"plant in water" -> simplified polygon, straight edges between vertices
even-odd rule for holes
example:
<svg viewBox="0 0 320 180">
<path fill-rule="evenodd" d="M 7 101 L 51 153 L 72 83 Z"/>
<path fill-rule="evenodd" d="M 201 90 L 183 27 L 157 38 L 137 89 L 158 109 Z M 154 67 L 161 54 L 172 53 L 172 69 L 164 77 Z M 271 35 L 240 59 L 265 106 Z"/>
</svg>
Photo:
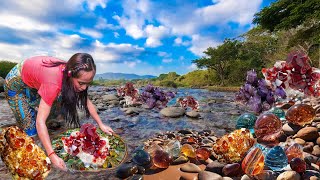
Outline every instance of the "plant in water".
<svg viewBox="0 0 320 180">
<path fill-rule="evenodd" d="M 158 87 L 154 87 L 154 86 L 150 84 L 146 86 L 144 90 L 141 94 L 140 97 L 140 101 L 148 105 L 149 108 L 151 109 L 155 107 L 157 108 L 161 108 L 165 107 L 169 100 L 175 97 L 175 95 L 174 93 L 170 91 L 166 92 L 162 90 Z"/>
</svg>

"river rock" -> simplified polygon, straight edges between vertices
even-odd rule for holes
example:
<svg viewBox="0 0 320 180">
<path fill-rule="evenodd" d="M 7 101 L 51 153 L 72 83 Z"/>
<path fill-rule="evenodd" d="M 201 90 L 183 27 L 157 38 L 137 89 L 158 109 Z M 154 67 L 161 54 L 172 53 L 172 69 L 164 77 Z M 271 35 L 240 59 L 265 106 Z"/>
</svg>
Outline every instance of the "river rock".
<svg viewBox="0 0 320 180">
<path fill-rule="evenodd" d="M 198 179 L 201 180 L 223 180 L 223 177 L 218 174 L 212 172 L 206 171 L 201 171 L 198 175 Z"/>
<path fill-rule="evenodd" d="M 112 94 L 106 94 L 108 95 L 103 95 L 101 98 L 105 101 L 115 101 L 113 100 L 119 101 L 119 99 L 116 95 Z"/>
<path fill-rule="evenodd" d="M 194 111 L 190 111 L 186 112 L 186 114 L 188 117 L 195 118 L 199 118 L 200 116 L 199 112 L 192 110 Z"/>
<path fill-rule="evenodd" d="M 297 134 L 293 137 L 296 138 L 300 138 L 306 141 L 311 141 L 316 140 L 319 136 L 318 129 L 314 127 L 306 127 L 304 128 L 303 128 L 297 132 Z"/>
<path fill-rule="evenodd" d="M 213 172 L 218 174 L 222 175 L 222 170 L 225 165 L 226 164 L 221 163 L 217 161 L 213 161 L 213 162 L 208 164 L 205 169 L 207 171 Z"/>
<path fill-rule="evenodd" d="M 191 163 L 188 163 L 184 165 L 180 168 L 181 171 L 186 172 L 193 173 L 197 173 L 201 172 L 201 171 L 200 167 L 195 164 Z"/>
<path fill-rule="evenodd" d="M 160 115 L 161 114 L 167 117 L 173 117 L 171 118 L 183 116 L 185 114 L 185 110 L 183 108 L 177 107 L 166 107 L 168 108 L 164 108 L 160 111 Z"/>
<path fill-rule="evenodd" d="M 282 173 L 277 177 L 277 179 L 275 180 L 300 180 L 301 176 L 300 178 L 299 172 L 298 174 L 296 171 L 286 171 Z"/>
<path fill-rule="evenodd" d="M 301 128 L 300 126 L 292 124 L 287 123 L 285 124 L 284 124 L 282 128 L 283 132 L 287 135 L 293 135 L 297 133 Z"/>
<path fill-rule="evenodd" d="M 320 149 L 319 145 L 314 145 L 316 146 L 313 146 L 312 154 L 318 157 L 320 157 Z"/>
</svg>

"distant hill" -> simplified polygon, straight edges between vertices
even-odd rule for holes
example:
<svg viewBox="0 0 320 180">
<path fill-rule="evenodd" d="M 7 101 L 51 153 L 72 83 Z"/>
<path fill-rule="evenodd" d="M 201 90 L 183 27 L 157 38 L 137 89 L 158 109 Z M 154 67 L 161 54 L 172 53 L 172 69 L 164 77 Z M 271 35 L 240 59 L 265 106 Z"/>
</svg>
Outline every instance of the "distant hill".
<svg viewBox="0 0 320 180">
<path fill-rule="evenodd" d="M 95 75 L 94 80 L 104 79 L 111 80 L 116 80 L 123 79 L 127 80 L 140 79 L 148 79 L 155 78 L 158 76 L 146 75 L 142 75 L 142 76 L 135 74 L 116 73 L 107 72 L 109 73 L 97 74 Z"/>
</svg>

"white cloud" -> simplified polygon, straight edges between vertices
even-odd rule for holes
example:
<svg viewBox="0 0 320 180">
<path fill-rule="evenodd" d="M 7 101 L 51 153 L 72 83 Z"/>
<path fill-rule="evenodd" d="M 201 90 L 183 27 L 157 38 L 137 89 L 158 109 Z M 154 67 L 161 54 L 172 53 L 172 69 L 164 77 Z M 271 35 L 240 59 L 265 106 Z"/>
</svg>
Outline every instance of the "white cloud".
<svg viewBox="0 0 320 180">
<path fill-rule="evenodd" d="M 145 29 L 145 31 L 147 35 L 146 46 L 151 47 L 156 47 L 162 45 L 160 39 L 168 35 L 169 33 L 169 29 L 163 26 L 160 26 L 156 27 L 152 25 L 147 25 Z"/>
<path fill-rule="evenodd" d="M 158 56 L 163 57 L 169 57 L 172 55 L 166 52 L 160 51 L 156 54 L 158 54 Z"/>
<path fill-rule="evenodd" d="M 93 29 L 85 28 L 81 28 L 79 32 L 86 35 L 90 36 L 97 39 L 101 38 L 103 35 L 103 34 Z"/>
<path fill-rule="evenodd" d="M 107 4 L 107 0 L 89 0 L 85 1 L 87 2 L 89 9 L 93 11 L 97 6 L 101 6 L 102 8 L 106 8 Z"/>
<path fill-rule="evenodd" d="M 212 37 L 208 37 L 197 35 L 193 35 L 192 38 L 192 45 L 189 49 L 190 51 L 196 55 L 201 56 L 205 55 L 202 53 L 209 47 L 215 47 L 222 43 L 215 41 Z"/>
<path fill-rule="evenodd" d="M 79 43 L 84 39 L 82 38 L 78 35 L 76 34 L 72 34 L 74 35 L 66 36 L 62 36 L 58 37 L 59 42 L 60 42 L 62 47 L 65 48 L 72 48 L 75 44 Z"/>
<path fill-rule="evenodd" d="M 7 14 L 1 13 L 0 16 L 0 26 L 1 26 L 13 29 L 31 32 L 32 31 L 53 31 L 56 29 L 52 28 L 49 24 L 46 24 L 30 18 L 18 15 L 11 14 Z"/>
<path fill-rule="evenodd" d="M 196 64 L 193 63 L 187 68 L 192 71 L 198 69 L 196 65 Z"/>
<path fill-rule="evenodd" d="M 171 59 L 165 58 L 167 59 L 163 59 L 162 62 L 165 63 L 169 63 L 173 61 L 173 59 L 169 58 Z"/>
<path fill-rule="evenodd" d="M 95 24 L 95 28 L 100 29 L 107 29 L 116 30 L 120 28 L 121 27 L 111 24 L 109 24 L 106 19 L 105 19 L 101 17 L 99 17 L 96 26 Z"/>
<path fill-rule="evenodd" d="M 135 62 L 129 62 L 125 61 L 124 64 L 128 66 L 126 67 L 133 68 L 135 67 L 137 63 Z"/>
<path fill-rule="evenodd" d="M 183 41 L 181 37 L 177 37 L 174 41 L 174 45 L 180 46 L 181 45 L 186 46 L 190 45 L 190 42 L 188 41 Z"/>
</svg>

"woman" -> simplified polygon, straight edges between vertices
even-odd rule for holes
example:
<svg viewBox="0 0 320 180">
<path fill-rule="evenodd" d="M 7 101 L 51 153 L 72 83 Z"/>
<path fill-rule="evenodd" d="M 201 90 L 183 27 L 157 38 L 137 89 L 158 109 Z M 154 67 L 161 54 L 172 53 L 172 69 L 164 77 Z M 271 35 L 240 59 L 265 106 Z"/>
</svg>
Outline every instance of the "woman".
<svg viewBox="0 0 320 180">
<path fill-rule="evenodd" d="M 84 110 L 87 117 L 92 116 L 102 130 L 110 135 L 114 131 L 108 126 L 104 125 L 96 111 L 94 106 L 87 96 L 88 86 L 92 81 L 96 72 L 96 67 L 90 54 L 82 53 L 77 53 L 72 56 L 68 62 L 63 61 L 53 57 L 43 56 L 32 57 L 16 65 L 8 74 L 5 80 L 4 88 L 6 97 L 17 121 L 18 126 L 24 130 L 29 136 L 38 135 L 52 163 L 62 170 L 67 170 L 64 161 L 55 154 L 53 150 L 46 125 L 46 121 L 50 113 L 54 108 L 53 103 L 61 100 L 61 108 L 65 119 L 69 127 L 79 127 L 80 124 L 77 112 L 77 107 Z"/>
</svg>

